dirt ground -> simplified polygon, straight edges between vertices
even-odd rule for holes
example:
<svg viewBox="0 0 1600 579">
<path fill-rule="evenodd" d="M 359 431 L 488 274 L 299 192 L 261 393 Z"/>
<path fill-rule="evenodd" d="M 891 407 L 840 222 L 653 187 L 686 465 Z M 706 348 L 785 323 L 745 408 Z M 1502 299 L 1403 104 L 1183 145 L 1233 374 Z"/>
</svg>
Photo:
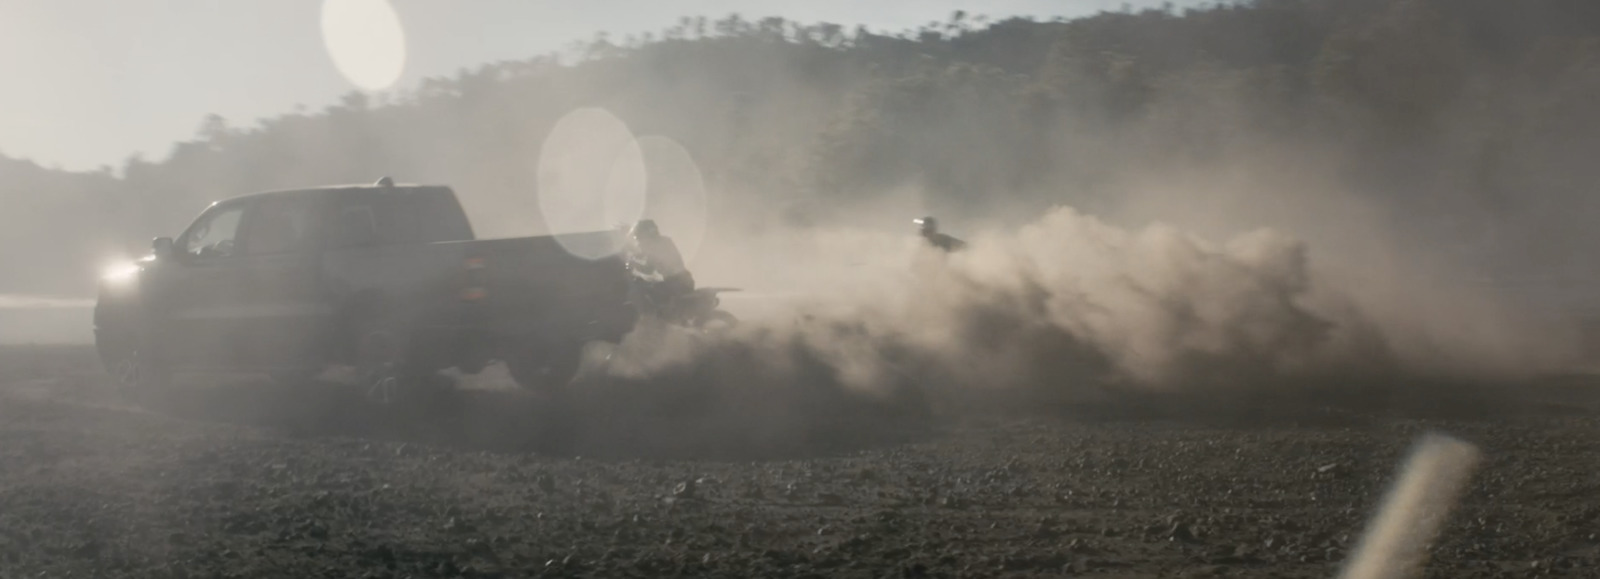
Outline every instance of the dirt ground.
<svg viewBox="0 0 1600 579">
<path fill-rule="evenodd" d="M 547 401 L 501 391 L 466 391 L 431 400 L 415 416 L 375 411 L 346 387 L 322 382 L 286 388 L 250 378 L 210 377 L 182 383 L 164 399 L 133 408 L 109 392 L 87 348 L 8 348 L 0 357 L 0 577 L 763 577 L 1192 576 L 1333 577 L 1352 548 L 1411 443 L 1431 430 L 1479 444 L 1485 459 L 1432 554 L 1430 577 L 1594 576 L 1600 557 L 1600 416 L 1589 380 L 1519 389 L 1515 404 L 1481 403 L 1474 412 L 1341 411 L 1199 420 L 1177 414 L 988 414 L 934 420 L 816 396 L 778 401 L 798 407 L 787 420 L 775 414 L 732 420 L 751 400 L 612 392 L 605 407 L 578 405 L 552 415 Z"/>
</svg>

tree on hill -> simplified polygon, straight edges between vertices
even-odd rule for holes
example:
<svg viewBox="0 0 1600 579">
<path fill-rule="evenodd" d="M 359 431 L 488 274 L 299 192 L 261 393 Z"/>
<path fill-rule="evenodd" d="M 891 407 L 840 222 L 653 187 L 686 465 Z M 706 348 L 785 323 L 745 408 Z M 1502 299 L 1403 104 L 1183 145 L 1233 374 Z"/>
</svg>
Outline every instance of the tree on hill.
<svg viewBox="0 0 1600 579">
<path fill-rule="evenodd" d="M 3 291 L 84 292 L 93 270 L 84 263 L 115 248 L 141 249 L 155 234 L 170 234 L 211 200 L 248 191 L 373 180 L 378 175 L 455 185 L 469 200 L 531 199 L 542 141 L 561 116 L 578 107 L 604 106 L 638 133 L 670 136 L 690 151 L 720 202 L 776 207 L 799 197 L 841 206 L 913 186 L 934 206 L 978 212 L 1007 203 L 1083 203 L 1111 197 L 1116 176 L 1177 163 L 1212 164 L 1268 143 L 1308 143 L 1344 169 L 1352 188 L 1397 209 L 1464 227 L 1514 215 L 1545 220 L 1522 241 L 1554 255 L 1565 246 L 1600 241 L 1587 225 L 1600 165 L 1589 160 L 1600 141 L 1600 3 L 1581 0 L 1258 0 L 1182 10 L 1123 11 L 1058 22 L 959 14 L 899 34 L 773 18 L 684 18 L 662 32 L 619 42 L 602 33 L 570 53 L 488 64 L 450 78 L 434 78 L 380 101 L 356 93 L 318 112 L 298 110 L 249 125 L 208 116 L 195 136 L 156 161 L 130 157 L 117 175 L 53 171 L 26 161 L 0 158 L 0 200 L 13 209 L 0 216 L 0 226 L 50 243 L 8 245 L 0 257 L 14 268 Z M 479 204 L 473 216 L 505 230 L 538 223 L 534 203 L 521 201 L 513 212 Z"/>
</svg>

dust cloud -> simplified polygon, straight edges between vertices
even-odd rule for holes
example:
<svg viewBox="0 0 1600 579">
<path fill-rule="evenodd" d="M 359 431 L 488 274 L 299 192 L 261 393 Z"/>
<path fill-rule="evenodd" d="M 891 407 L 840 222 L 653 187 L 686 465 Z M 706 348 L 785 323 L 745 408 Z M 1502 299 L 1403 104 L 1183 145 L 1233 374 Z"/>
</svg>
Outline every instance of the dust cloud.
<svg viewBox="0 0 1600 579">
<path fill-rule="evenodd" d="M 1565 327 L 1462 287 L 1428 286 L 1375 264 L 1352 271 L 1336 257 L 1320 263 L 1316 247 L 1290 232 L 1263 226 L 1212 239 L 1158 220 L 1129 228 L 1061 204 L 1018 226 L 972 230 L 968 251 L 946 255 L 921 244 L 907 218 L 882 228 L 839 226 L 799 227 L 772 222 L 737 228 L 737 243 L 709 243 L 697 273 L 702 285 L 743 285 L 752 295 L 727 299 L 729 308 L 749 319 L 743 327 L 727 335 L 700 336 L 649 325 L 596 363 L 613 378 L 673 383 L 688 379 L 723 383 L 726 387 L 829 386 L 880 397 L 904 396 L 908 392 L 957 405 L 994 395 L 1023 395 L 1034 401 L 1089 402 L 1125 393 L 1240 394 L 1324 391 L 1379 392 L 1414 384 L 1510 384 L 1573 364 L 1577 354 Z M 880 208 L 879 215 L 909 216 L 917 214 Z"/>
<path fill-rule="evenodd" d="M 1431 382 L 1507 383 L 1572 366 L 1579 356 L 1571 312 L 1482 282 L 1586 267 L 1582 213 L 1591 162 L 1553 153 L 1585 150 L 1588 124 L 1574 123 L 1570 146 L 1540 137 L 1561 116 L 1592 120 L 1590 109 L 1533 106 L 1528 94 L 1587 104 L 1587 74 L 1586 45 L 1550 44 L 1549 79 L 1491 66 L 1463 48 L 1392 65 L 1407 40 L 1498 20 L 1436 2 L 1440 20 L 1415 16 L 1404 1 L 1365 6 L 1319 3 L 1112 14 L 1059 23 L 1018 21 L 886 35 L 744 21 L 687 22 L 656 40 L 619 45 L 598 37 L 580 52 L 487 65 L 389 94 L 354 93 L 322 111 L 298 111 L 242 127 L 213 116 L 161 161 L 131 158 L 113 173 L 71 174 L 7 159 L 3 196 L 22 209 L 9 225 L 25 238 L 63 240 L 59 247 L 7 247 L 7 292 L 82 298 L 92 292 L 94 263 L 145 252 L 151 236 L 175 234 L 207 202 L 242 192 L 394 179 L 454 186 L 482 238 L 607 228 L 642 211 L 679 240 L 701 286 L 739 286 L 726 304 L 748 322 L 728 336 L 698 336 L 647 327 L 596 365 L 616 379 L 667 382 L 688 376 L 721 384 L 820 383 L 877 395 L 1019 391 L 1074 397 L 1120 392 L 1273 391 Z M 973 244 L 968 252 L 943 257 L 918 248 L 909 220 L 929 213 Z M 1505 82 L 1416 83 L 1413 70 L 1475 71 Z M 1498 48 L 1509 64 L 1539 55 L 1544 32 Z M 1190 38 L 1259 39 L 1259 43 L 1213 45 Z M 1264 26 L 1254 15 L 1298 14 Z M 1457 234 L 1486 226 L 1499 237 Z M 1172 34 L 1166 25 L 1206 32 Z"/>
</svg>

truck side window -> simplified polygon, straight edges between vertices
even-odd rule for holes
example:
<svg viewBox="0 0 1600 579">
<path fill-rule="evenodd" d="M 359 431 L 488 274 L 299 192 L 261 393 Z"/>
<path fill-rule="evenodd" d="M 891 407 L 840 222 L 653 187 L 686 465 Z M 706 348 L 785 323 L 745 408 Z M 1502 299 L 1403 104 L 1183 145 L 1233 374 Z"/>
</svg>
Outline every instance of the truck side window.
<svg viewBox="0 0 1600 579">
<path fill-rule="evenodd" d="M 447 191 L 436 189 L 422 189 L 412 194 L 401 204 L 396 207 L 399 224 L 412 232 L 410 236 L 412 241 L 425 243 L 432 242 L 468 240 L 472 238 L 472 232 L 464 213 L 454 197 Z"/>
<path fill-rule="evenodd" d="M 245 253 L 252 255 L 264 255 L 288 253 L 302 251 L 310 248 L 314 229 L 312 221 L 315 213 L 314 199 L 286 197 L 263 200 L 251 209 L 246 217 Z"/>
<path fill-rule="evenodd" d="M 330 246 L 343 248 L 370 245 L 377 242 L 377 220 L 370 205 L 363 203 L 353 203 L 341 207 L 329 231 Z"/>
<path fill-rule="evenodd" d="M 448 189 L 420 188 L 365 194 L 353 194 L 339 201 L 335 220 L 330 227 L 331 247 L 353 247 L 377 244 L 405 244 L 468 240 L 472 239 L 470 224 Z"/>
<path fill-rule="evenodd" d="M 235 254 L 235 245 L 243 211 L 243 207 L 233 207 L 208 214 L 184 236 L 181 250 L 192 257 L 207 258 L 229 257 Z"/>
</svg>

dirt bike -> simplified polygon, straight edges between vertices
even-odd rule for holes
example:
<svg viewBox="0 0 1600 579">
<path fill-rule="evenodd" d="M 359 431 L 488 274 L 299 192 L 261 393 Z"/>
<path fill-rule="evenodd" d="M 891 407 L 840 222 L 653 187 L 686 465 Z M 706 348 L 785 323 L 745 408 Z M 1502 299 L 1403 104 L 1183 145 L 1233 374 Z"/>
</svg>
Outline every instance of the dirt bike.
<svg viewBox="0 0 1600 579">
<path fill-rule="evenodd" d="M 698 288 L 686 293 L 672 296 L 663 303 L 655 288 L 666 279 L 662 275 L 635 261 L 628 261 L 627 268 L 632 277 L 634 286 L 634 301 L 641 314 L 653 316 L 671 324 L 698 330 L 725 330 L 737 325 L 738 320 L 732 313 L 720 309 L 720 293 L 741 291 L 736 288 L 710 287 Z"/>
</svg>

